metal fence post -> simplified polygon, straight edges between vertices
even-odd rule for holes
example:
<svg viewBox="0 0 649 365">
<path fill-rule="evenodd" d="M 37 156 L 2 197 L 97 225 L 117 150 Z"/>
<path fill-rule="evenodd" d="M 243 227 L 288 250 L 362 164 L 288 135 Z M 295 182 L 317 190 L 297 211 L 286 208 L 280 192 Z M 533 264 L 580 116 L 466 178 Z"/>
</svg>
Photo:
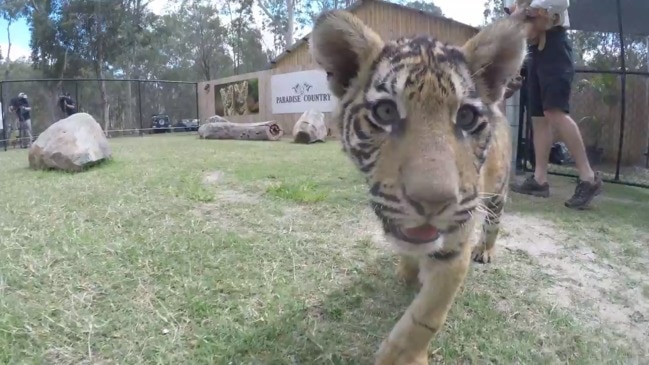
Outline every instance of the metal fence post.
<svg viewBox="0 0 649 365">
<path fill-rule="evenodd" d="M 524 132 L 526 129 L 526 121 L 525 116 L 527 112 L 527 99 L 523 97 L 526 95 L 528 87 L 527 76 L 527 71 L 523 80 L 523 84 L 518 93 L 518 105 L 519 105 L 517 137 L 516 156 L 516 161 L 515 170 L 517 175 L 524 174 L 526 171 L 526 160 L 525 155 L 526 151 L 523 149 L 524 141 Z"/>
<path fill-rule="evenodd" d="M 75 88 L 75 92 L 76 108 L 77 112 L 80 112 L 80 102 L 79 97 L 78 82 L 76 81 L 74 82 Z"/>
<path fill-rule="evenodd" d="M 8 144 L 5 125 L 7 124 L 5 118 L 9 117 L 4 113 L 5 107 L 3 94 L 4 96 L 3 87 L 4 83 L 0 80 L 0 116 L 2 120 L 2 135 L 3 145 L 4 151 L 7 151 L 7 144 Z"/>
<path fill-rule="evenodd" d="M 622 8 L 620 0 L 616 0 L 617 12 L 617 16 L 619 31 L 618 35 L 620 42 L 620 57 L 621 75 L 620 84 L 621 88 L 620 103 L 620 130 L 618 152 L 617 156 L 615 177 L 614 180 L 619 181 L 620 169 L 622 154 L 624 134 L 625 124 L 626 94 L 626 77 L 627 71 L 626 67 L 625 52 L 624 32 L 622 16 Z"/>
<path fill-rule="evenodd" d="M 139 121 L 140 132 L 140 136 L 144 136 L 143 127 L 142 104 L 141 86 L 141 82 L 139 79 L 137 82 L 138 101 Z"/>
<path fill-rule="evenodd" d="M 198 124 L 200 125 L 199 110 L 199 91 L 198 82 L 195 83 L 196 101 L 196 119 L 198 120 Z"/>
</svg>

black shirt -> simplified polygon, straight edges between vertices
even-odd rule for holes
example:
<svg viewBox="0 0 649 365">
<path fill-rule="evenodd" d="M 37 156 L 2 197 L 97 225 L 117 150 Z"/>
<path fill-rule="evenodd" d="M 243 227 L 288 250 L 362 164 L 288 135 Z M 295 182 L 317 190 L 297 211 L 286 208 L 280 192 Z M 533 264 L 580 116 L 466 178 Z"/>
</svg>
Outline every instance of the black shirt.
<svg viewBox="0 0 649 365">
<path fill-rule="evenodd" d="M 59 106 L 62 111 L 63 112 L 67 115 L 69 116 L 77 112 L 77 110 L 76 105 L 73 99 L 69 96 L 61 96 L 59 100 Z M 66 103 L 73 106 L 70 107 L 66 106 Z"/>
<path fill-rule="evenodd" d="M 27 99 L 23 98 L 15 97 L 10 100 L 10 105 L 14 107 L 14 111 L 18 117 L 19 121 L 24 121 L 30 119 L 30 111 L 28 110 L 23 109 L 20 107 L 29 107 L 29 103 Z"/>
</svg>

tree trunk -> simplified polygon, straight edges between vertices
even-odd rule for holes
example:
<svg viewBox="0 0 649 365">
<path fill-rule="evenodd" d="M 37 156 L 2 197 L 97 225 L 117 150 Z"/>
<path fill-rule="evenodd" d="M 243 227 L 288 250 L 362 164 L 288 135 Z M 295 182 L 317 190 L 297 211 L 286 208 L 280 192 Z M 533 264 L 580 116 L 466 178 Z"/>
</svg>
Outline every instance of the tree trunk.
<svg viewBox="0 0 649 365">
<path fill-rule="evenodd" d="M 67 67 L 67 62 L 68 50 L 66 49 L 64 53 L 64 56 L 63 65 L 61 69 L 61 71 L 59 75 L 59 80 L 56 84 L 56 85 L 55 89 L 59 91 L 61 90 L 62 83 L 63 78 L 64 78 Z"/>
<path fill-rule="evenodd" d="M 7 67 L 5 71 L 5 80 L 8 80 L 10 76 L 10 69 L 12 65 L 10 57 L 10 54 L 12 45 L 11 40 L 10 27 L 12 23 L 12 19 L 9 19 L 7 25 L 7 38 L 8 44 L 7 48 L 6 63 Z"/>
<path fill-rule="evenodd" d="M 108 135 L 108 130 L 110 125 L 109 116 L 109 105 L 107 99 L 106 83 L 103 79 L 103 71 L 100 71 L 98 77 L 100 79 L 99 83 L 100 91 L 100 95 L 102 111 L 102 119 L 104 122 L 104 129 L 107 137 Z"/>
<path fill-rule="evenodd" d="M 280 125 L 273 121 L 269 121 L 256 123 L 233 123 L 222 119 L 219 121 L 211 122 L 201 125 L 198 131 L 199 138 L 204 139 L 224 139 L 239 140 L 278 141 L 283 135 L 283 131 Z"/>
<path fill-rule="evenodd" d="M 294 25 L 294 10 L 295 0 L 286 0 L 287 12 L 287 26 L 285 38 L 286 44 L 287 49 L 292 46 L 294 41 L 293 37 Z"/>
</svg>

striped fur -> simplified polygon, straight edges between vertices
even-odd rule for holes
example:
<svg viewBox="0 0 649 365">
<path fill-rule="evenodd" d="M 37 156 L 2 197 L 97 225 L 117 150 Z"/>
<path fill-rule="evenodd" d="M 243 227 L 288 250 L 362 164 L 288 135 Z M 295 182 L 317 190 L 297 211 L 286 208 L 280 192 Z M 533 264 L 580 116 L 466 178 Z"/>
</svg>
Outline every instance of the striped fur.
<svg viewBox="0 0 649 365">
<path fill-rule="evenodd" d="M 398 364 L 422 363 L 426 348 L 416 347 L 414 338 L 430 338 L 441 326 L 457 289 L 463 280 L 471 255 L 475 261 L 490 262 L 507 193 L 511 154 L 509 125 L 497 104 L 503 99 L 508 80 L 517 74 L 523 61 L 526 45 L 523 25 L 507 19 L 491 25 L 461 47 L 451 46 L 428 36 L 405 38 L 385 43 L 378 35 L 349 13 L 336 10 L 324 13 L 316 20 L 311 40 L 311 51 L 314 59 L 327 73 L 330 90 L 340 100 L 333 117 L 340 131 L 343 150 L 367 181 L 370 204 L 383 227 L 386 237 L 401 253 L 400 272 L 408 282 L 420 278 L 422 285 L 420 293 L 383 344 L 377 356 L 377 363 Z M 480 241 L 476 243 L 469 241 L 479 211 L 487 212 Z M 435 315 L 423 314 L 421 303 L 440 309 Z M 429 232 L 427 236 L 417 236 L 418 232 Z"/>
</svg>

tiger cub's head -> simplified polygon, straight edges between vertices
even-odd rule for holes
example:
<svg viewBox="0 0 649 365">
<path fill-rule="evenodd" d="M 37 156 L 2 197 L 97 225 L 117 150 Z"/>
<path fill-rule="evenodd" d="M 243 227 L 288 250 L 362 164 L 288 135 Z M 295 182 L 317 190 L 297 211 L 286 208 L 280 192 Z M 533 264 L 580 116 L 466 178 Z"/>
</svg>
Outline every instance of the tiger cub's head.
<svg viewBox="0 0 649 365">
<path fill-rule="evenodd" d="M 312 58 L 327 72 L 329 88 L 340 101 L 332 116 L 340 129 L 343 150 L 366 177 L 373 207 L 389 239 L 400 247 L 415 252 L 431 252 L 438 248 L 445 236 L 457 231 L 460 226 L 469 220 L 478 203 L 481 173 L 491 141 L 493 125 L 506 122 L 497 105 L 503 98 L 507 82 L 519 72 L 526 52 L 525 26 L 516 20 L 506 18 L 488 26 L 460 47 L 447 45 L 426 36 L 398 40 L 384 43 L 379 35 L 350 13 L 339 9 L 322 13 L 316 20 L 310 41 Z"/>
</svg>

